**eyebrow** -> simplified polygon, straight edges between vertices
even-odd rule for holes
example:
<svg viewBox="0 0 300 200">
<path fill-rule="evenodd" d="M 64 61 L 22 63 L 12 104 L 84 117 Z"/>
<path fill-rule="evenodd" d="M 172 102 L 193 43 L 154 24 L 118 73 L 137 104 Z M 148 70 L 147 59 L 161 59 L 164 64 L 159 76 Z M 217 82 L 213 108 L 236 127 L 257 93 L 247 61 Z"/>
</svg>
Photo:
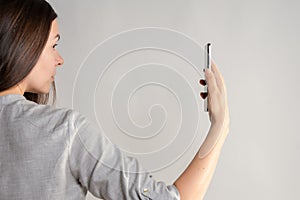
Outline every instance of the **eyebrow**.
<svg viewBox="0 0 300 200">
<path fill-rule="evenodd" d="M 53 38 L 56 39 L 57 37 L 57 41 L 59 41 L 61 37 L 60 38 L 60 34 L 58 34 Z"/>
</svg>

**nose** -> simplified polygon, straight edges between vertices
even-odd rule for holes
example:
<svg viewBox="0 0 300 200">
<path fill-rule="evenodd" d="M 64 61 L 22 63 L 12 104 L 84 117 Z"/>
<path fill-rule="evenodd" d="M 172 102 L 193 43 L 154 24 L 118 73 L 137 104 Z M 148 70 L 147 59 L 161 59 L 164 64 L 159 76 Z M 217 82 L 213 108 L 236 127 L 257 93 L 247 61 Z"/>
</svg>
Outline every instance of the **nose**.
<svg viewBox="0 0 300 200">
<path fill-rule="evenodd" d="M 60 66 L 64 64 L 64 60 L 58 52 L 57 54 L 57 66 Z"/>
</svg>

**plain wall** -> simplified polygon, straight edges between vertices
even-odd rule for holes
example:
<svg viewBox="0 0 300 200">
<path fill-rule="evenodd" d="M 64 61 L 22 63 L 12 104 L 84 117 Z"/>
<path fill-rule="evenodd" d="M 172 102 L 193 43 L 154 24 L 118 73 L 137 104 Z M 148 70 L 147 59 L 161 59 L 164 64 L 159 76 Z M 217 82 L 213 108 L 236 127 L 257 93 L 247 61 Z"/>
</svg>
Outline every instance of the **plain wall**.
<svg viewBox="0 0 300 200">
<path fill-rule="evenodd" d="M 146 27 L 160 27 L 175 30 L 188 36 L 202 46 L 209 41 L 213 44 L 213 58 L 223 74 L 227 84 L 231 121 L 231 128 L 213 179 L 205 199 L 210 200 L 251 200 L 256 199 L 267 200 L 300 199 L 299 185 L 300 173 L 300 163 L 299 148 L 300 144 L 299 123 L 299 99 L 300 85 L 298 81 L 300 72 L 298 55 L 300 43 L 300 22 L 299 1 L 293 0 L 278 1 L 264 0 L 243 1 L 231 0 L 226 1 L 176 0 L 151 1 L 141 0 L 88 0 L 84 1 L 74 0 L 51 0 L 50 2 L 58 12 L 61 37 L 58 48 L 65 60 L 64 66 L 57 71 L 58 107 L 73 107 L 96 121 L 115 143 L 131 153 L 138 153 L 144 167 L 152 171 L 155 178 L 171 183 L 176 179 L 192 158 L 204 138 L 209 125 L 208 119 L 202 108 L 203 104 L 198 95 L 202 89 L 196 82 L 201 76 L 201 72 L 184 62 L 180 58 L 167 52 L 151 51 L 141 51 L 129 55 L 110 67 L 102 77 L 99 73 L 103 67 L 98 65 L 102 58 L 103 53 L 89 60 L 90 52 L 108 38 L 127 30 Z M 157 63 L 168 64 L 169 68 L 163 67 L 159 68 L 151 67 L 153 73 L 144 74 L 145 68 L 140 71 L 131 71 L 138 64 L 151 62 L 152 58 Z M 149 136 L 157 132 L 160 138 L 150 137 L 144 141 L 127 135 L 131 133 L 138 137 L 142 134 Z M 158 156 L 153 152 L 166 144 L 167 151 Z M 157 84 L 142 85 L 144 79 L 150 79 Z M 94 76 L 95 72 L 99 82 L 91 82 L 90 76 Z M 121 43 L 114 48 L 122 47 L 126 44 Z M 200 48 L 199 57 L 200 61 L 203 56 Z M 169 145 L 168 141 L 174 141 L 176 145 Z M 126 79 L 129 75 L 136 78 Z M 94 199 L 89 195 L 87 199 Z M 138 89 L 134 87 L 144 86 Z"/>
</svg>

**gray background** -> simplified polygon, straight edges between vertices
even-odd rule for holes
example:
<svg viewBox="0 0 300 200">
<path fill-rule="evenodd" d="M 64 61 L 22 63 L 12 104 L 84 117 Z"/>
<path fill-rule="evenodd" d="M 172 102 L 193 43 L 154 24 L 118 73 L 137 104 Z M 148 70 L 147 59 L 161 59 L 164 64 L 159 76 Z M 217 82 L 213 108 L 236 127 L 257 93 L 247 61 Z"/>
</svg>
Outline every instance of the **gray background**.
<svg viewBox="0 0 300 200">
<path fill-rule="evenodd" d="M 76 75 L 84 59 L 94 47 L 109 37 L 120 32 L 134 28 L 151 26 L 169 28 L 182 32 L 192 38 L 200 44 L 204 44 L 208 41 L 213 42 L 213 57 L 223 74 L 227 83 L 231 120 L 231 128 L 213 179 L 205 199 L 210 200 L 226 199 L 235 200 L 261 199 L 266 200 L 299 199 L 300 158 L 298 154 L 298 148 L 300 144 L 299 127 L 299 98 L 300 84 L 298 83 L 299 69 L 298 48 L 300 44 L 299 2 L 295 0 L 276 1 L 266 0 L 241 1 L 233 0 L 223 1 L 177 0 L 149 1 L 143 0 L 127 1 L 105 0 L 68 1 L 50 0 L 59 15 L 60 30 L 62 37 L 59 48 L 65 60 L 65 66 L 59 69 L 56 80 L 58 89 L 58 107 L 74 107 L 84 113 L 84 105 L 73 106 L 72 101 L 72 93 Z M 192 147 L 188 149 L 182 157 L 170 166 L 153 172 L 155 178 L 171 183 L 175 180 L 185 167 L 201 143 L 208 126 L 207 118 L 202 111 L 202 101 L 198 106 L 199 115 L 195 116 L 200 119 L 199 135 L 193 141 Z M 171 114 L 164 116 L 176 126 L 178 106 L 169 94 L 159 90 L 162 103 L 170 98 Z M 185 80 L 191 82 L 193 92 L 200 90 L 194 82 L 200 75 L 194 76 L 188 66 L 180 73 L 185 75 Z M 146 116 L 145 109 L 141 114 L 139 109 L 133 109 L 136 120 Z M 139 101 L 133 101 L 144 103 L 149 107 L 148 98 L 142 99 L 147 92 L 138 94 Z M 136 123 L 145 124 L 149 119 L 146 118 Z M 165 131 L 170 133 L 172 126 L 166 126 Z M 159 163 L 165 159 L 162 154 L 162 157 L 154 161 Z M 90 99 L 94 97 L 81 97 L 81 99 Z M 185 140 L 192 140 L 189 136 Z M 87 199 L 94 199 L 89 195 Z M 113 68 L 118 71 L 117 65 Z M 198 100 L 197 94 L 193 97 Z M 148 163 L 146 158 L 143 162 Z M 86 88 L 92 90 L 96 88 Z M 107 113 L 97 113 L 101 115 Z M 196 120 L 191 117 L 191 121 Z M 145 164 L 145 168 L 150 167 Z"/>
</svg>

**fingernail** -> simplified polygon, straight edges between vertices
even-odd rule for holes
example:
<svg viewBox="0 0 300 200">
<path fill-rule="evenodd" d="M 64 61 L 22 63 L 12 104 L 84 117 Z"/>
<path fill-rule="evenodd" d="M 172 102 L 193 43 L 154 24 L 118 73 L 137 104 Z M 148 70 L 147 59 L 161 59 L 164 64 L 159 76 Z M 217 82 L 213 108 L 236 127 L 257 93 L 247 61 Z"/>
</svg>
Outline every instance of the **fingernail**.
<svg viewBox="0 0 300 200">
<path fill-rule="evenodd" d="M 201 92 L 200 95 L 203 99 L 207 98 L 208 94 L 207 92 Z"/>
<path fill-rule="evenodd" d="M 200 82 L 201 85 L 206 85 L 206 81 L 203 79 L 201 79 Z"/>
</svg>

